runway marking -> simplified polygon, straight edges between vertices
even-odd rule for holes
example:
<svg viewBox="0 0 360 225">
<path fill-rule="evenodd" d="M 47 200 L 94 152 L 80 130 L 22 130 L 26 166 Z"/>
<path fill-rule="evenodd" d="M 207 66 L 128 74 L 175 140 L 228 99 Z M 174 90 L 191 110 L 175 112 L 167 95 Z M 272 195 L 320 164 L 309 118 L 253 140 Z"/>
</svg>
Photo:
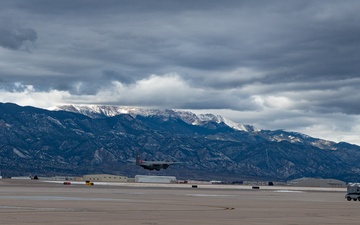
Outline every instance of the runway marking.
<svg viewBox="0 0 360 225">
<path fill-rule="evenodd" d="M 24 213 L 29 212 L 27 213 L 44 212 L 74 212 L 77 210 L 70 208 L 41 208 L 33 207 L 15 206 L 5 206 L 3 204 L 0 208 L 0 214 L 5 213 L 20 213 L 18 212 Z M 3 213 L 1 210 L 5 210 Z M 9 212 L 8 210 L 13 210 Z"/>
<path fill-rule="evenodd" d="M 213 208 L 217 208 L 219 210 L 233 210 L 236 208 L 232 207 L 217 206 L 213 205 L 191 205 L 194 206 L 209 207 Z M 201 211 L 206 211 L 204 210 L 198 210 Z M 193 211 L 197 211 L 195 210 L 190 210 Z"/>
<path fill-rule="evenodd" d="M 304 191 L 290 190 L 276 190 L 273 192 L 282 193 L 304 193 Z"/>
<path fill-rule="evenodd" d="M 213 194 L 185 194 L 186 196 L 201 197 L 236 197 L 239 195 L 229 195 Z"/>
<path fill-rule="evenodd" d="M 5 199 L 24 200 L 30 200 L 49 201 L 95 201 L 111 201 L 130 202 L 136 202 L 139 200 L 129 199 L 124 199 L 116 198 L 118 199 L 110 198 L 104 198 L 84 197 L 76 197 L 56 196 L 0 196 L 0 199 Z"/>
<path fill-rule="evenodd" d="M 94 210 L 82 208 L 38 208 L 34 207 L 12 206 L 6 206 L 2 205 L 4 206 L 0 206 L 0 214 L 5 213 L 20 213 L 18 212 L 27 213 L 33 213 L 50 212 L 52 213 L 57 212 L 61 212 L 86 213 L 103 212 L 100 210 Z M 156 212 L 160 211 L 164 212 L 177 211 L 206 211 L 229 210 L 235 210 L 235 208 L 233 207 L 218 206 L 212 205 L 188 205 L 184 207 L 188 207 L 190 206 L 199 207 L 205 207 L 202 209 L 135 209 L 131 210 L 127 209 L 122 209 L 103 211 L 106 212 Z M 2 209 L 7 210 L 3 212 L 2 213 Z M 13 210 L 12 212 L 6 211 L 8 210 Z M 210 208 L 211 209 L 206 209 L 206 208 Z"/>
</svg>

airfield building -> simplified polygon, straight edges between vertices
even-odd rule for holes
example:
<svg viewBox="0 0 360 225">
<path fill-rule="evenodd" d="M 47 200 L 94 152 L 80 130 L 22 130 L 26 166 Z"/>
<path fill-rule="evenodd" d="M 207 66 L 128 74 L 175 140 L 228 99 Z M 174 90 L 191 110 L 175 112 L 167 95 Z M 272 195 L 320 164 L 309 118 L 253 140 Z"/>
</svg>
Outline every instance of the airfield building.
<svg viewBox="0 0 360 225">
<path fill-rule="evenodd" d="M 327 187 L 340 188 L 344 188 L 346 187 L 346 183 L 342 181 L 334 179 L 324 179 L 306 178 L 299 178 L 301 179 L 296 179 L 288 182 L 288 185 L 292 186 L 303 187 Z"/>
<path fill-rule="evenodd" d="M 125 176 L 120 176 L 105 174 L 92 174 L 88 175 L 84 175 L 83 178 L 84 180 L 94 182 L 94 181 L 107 182 L 128 182 L 128 178 Z"/>
<path fill-rule="evenodd" d="M 172 176 L 154 176 L 140 175 L 136 175 L 135 178 L 135 182 L 138 183 L 176 183 L 176 177 Z"/>
</svg>

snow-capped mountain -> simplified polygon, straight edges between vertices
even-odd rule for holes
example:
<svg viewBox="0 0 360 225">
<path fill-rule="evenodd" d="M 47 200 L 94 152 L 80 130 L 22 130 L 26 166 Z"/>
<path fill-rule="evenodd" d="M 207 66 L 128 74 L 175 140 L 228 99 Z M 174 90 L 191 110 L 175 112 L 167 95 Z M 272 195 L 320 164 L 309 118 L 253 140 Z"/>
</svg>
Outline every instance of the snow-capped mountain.
<svg viewBox="0 0 360 225">
<path fill-rule="evenodd" d="M 332 178 L 348 181 L 360 180 L 358 161 L 360 154 L 360 147 L 346 143 L 336 143 L 307 136 L 303 134 L 281 130 L 256 130 L 250 126 L 234 124 L 222 117 L 209 114 L 197 115 L 193 113 L 176 110 L 166 110 L 108 107 L 96 107 L 92 109 L 69 105 L 66 110 L 51 111 L 32 107 L 23 107 L 9 103 L 0 103 L 0 168 L 4 176 L 31 174 L 44 175 L 55 175 L 99 173 L 124 174 L 130 176 L 148 172 L 127 161 L 134 158 L 137 150 L 145 158 L 152 160 L 164 160 L 186 162 L 163 171 L 159 171 L 158 175 L 172 174 L 183 178 L 220 179 L 257 179 L 286 180 L 303 177 L 313 177 Z"/>
<path fill-rule="evenodd" d="M 123 114 L 128 114 L 135 118 L 139 115 L 145 117 L 157 116 L 163 118 L 163 120 L 167 120 L 171 118 L 178 118 L 190 125 L 201 126 L 207 123 L 212 122 L 218 124 L 222 123 L 235 130 L 255 133 L 270 141 L 276 142 L 287 141 L 293 143 L 306 143 L 321 149 L 329 149 L 336 150 L 335 143 L 330 141 L 313 138 L 307 135 L 295 132 L 287 132 L 282 130 L 276 131 L 263 131 L 252 126 L 237 123 L 220 115 L 208 114 L 196 114 L 189 111 L 168 109 L 163 110 L 159 109 L 143 108 L 138 107 L 116 106 L 90 105 L 63 105 L 58 107 L 54 110 L 62 110 L 82 114 L 94 118 L 100 118 L 111 117 Z M 262 131 L 262 135 L 259 133 Z"/>
<path fill-rule="evenodd" d="M 146 117 L 153 116 L 160 116 L 165 119 L 170 118 L 179 118 L 185 122 L 192 125 L 198 125 L 200 126 L 204 123 L 208 122 L 223 123 L 233 129 L 248 132 L 261 131 L 250 125 L 246 125 L 240 124 L 223 117 L 223 116 L 211 114 L 196 114 L 188 111 L 167 109 L 165 110 L 134 107 L 118 106 L 109 106 L 87 105 L 62 105 L 64 106 L 59 106 L 54 110 L 63 110 L 71 112 L 78 113 L 94 118 L 106 117 L 110 117 L 122 114 L 129 114 L 135 117 L 138 115 Z"/>
</svg>

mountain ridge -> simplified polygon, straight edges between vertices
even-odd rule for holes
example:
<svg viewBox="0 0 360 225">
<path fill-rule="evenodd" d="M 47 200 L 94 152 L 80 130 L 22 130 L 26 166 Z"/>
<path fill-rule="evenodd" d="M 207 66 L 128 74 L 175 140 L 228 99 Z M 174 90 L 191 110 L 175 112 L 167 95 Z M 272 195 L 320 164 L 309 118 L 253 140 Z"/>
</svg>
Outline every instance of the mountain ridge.
<svg viewBox="0 0 360 225">
<path fill-rule="evenodd" d="M 209 114 L 196 114 L 189 111 L 168 109 L 161 110 L 159 109 L 151 109 L 136 107 L 120 106 L 76 105 L 63 105 L 58 107 L 54 110 L 62 110 L 82 114 L 94 118 L 112 117 L 117 115 L 128 114 L 135 117 L 140 115 L 145 117 L 156 116 L 163 117 L 166 119 L 171 117 L 178 118 L 191 125 L 200 126 L 204 123 L 213 122 L 218 124 L 222 123 L 235 130 L 250 132 L 254 133 L 263 131 L 254 127 L 254 126 L 236 123 L 222 116 L 208 113 Z M 286 132 L 294 135 L 283 136 L 285 130 L 277 130 L 284 132 L 280 135 L 273 135 L 267 140 L 274 141 L 282 141 L 286 140 L 292 142 L 298 142 L 305 139 L 309 139 L 313 140 L 312 144 L 317 147 L 324 149 L 328 149 L 330 145 L 334 145 L 336 142 L 314 138 L 302 133 L 294 132 Z M 276 133 L 276 131 L 270 131 L 269 133 Z M 336 147 L 330 147 L 335 151 Z"/>
<path fill-rule="evenodd" d="M 337 143 L 311 137 L 299 133 L 280 130 L 237 130 L 220 121 L 214 120 L 207 120 L 195 125 L 176 116 L 165 117 L 157 115 L 141 115 L 121 114 L 109 117 L 93 118 L 79 113 L 64 111 L 53 111 L 31 107 L 23 107 L 10 103 L 0 103 L 0 168 L 4 177 L 8 176 L 32 174 L 43 175 L 80 175 L 90 173 L 107 173 L 131 176 L 138 174 L 165 175 L 173 175 L 181 179 L 201 179 L 242 180 L 246 179 L 269 180 L 287 180 L 304 177 L 331 178 L 347 181 L 355 181 L 360 180 L 360 173 L 357 160 L 360 156 L 360 147 L 343 142 Z M 183 163 L 155 173 L 138 167 L 128 161 L 135 158 L 135 151 L 140 151 L 143 158 L 149 160 L 169 160 Z"/>
<path fill-rule="evenodd" d="M 82 114 L 93 118 L 110 117 L 122 114 L 129 114 L 133 116 L 139 115 L 144 116 L 154 116 L 173 117 L 180 117 L 184 121 L 190 124 L 195 125 L 201 124 L 203 122 L 212 121 L 218 123 L 222 122 L 234 129 L 239 130 L 248 131 L 247 129 L 253 130 L 257 130 L 254 126 L 239 124 L 232 121 L 224 117 L 219 115 L 210 114 L 196 114 L 189 111 L 168 109 L 161 110 L 159 109 L 153 109 L 137 107 L 120 106 L 88 105 L 63 105 L 61 106 L 57 106 L 54 110 L 62 110 Z"/>
</svg>

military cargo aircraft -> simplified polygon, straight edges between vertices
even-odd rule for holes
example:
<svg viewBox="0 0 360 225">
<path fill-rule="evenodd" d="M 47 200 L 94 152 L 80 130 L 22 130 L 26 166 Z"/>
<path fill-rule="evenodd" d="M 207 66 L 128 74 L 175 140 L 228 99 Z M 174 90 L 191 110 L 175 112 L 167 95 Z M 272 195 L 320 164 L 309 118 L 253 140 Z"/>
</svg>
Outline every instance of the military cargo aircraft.
<svg viewBox="0 0 360 225">
<path fill-rule="evenodd" d="M 171 165 L 179 163 L 179 162 L 161 161 L 145 161 L 140 158 L 140 155 L 137 151 L 136 156 L 136 165 L 143 167 L 145 169 L 150 170 L 154 170 L 158 171 L 161 169 L 166 169 Z"/>
</svg>

